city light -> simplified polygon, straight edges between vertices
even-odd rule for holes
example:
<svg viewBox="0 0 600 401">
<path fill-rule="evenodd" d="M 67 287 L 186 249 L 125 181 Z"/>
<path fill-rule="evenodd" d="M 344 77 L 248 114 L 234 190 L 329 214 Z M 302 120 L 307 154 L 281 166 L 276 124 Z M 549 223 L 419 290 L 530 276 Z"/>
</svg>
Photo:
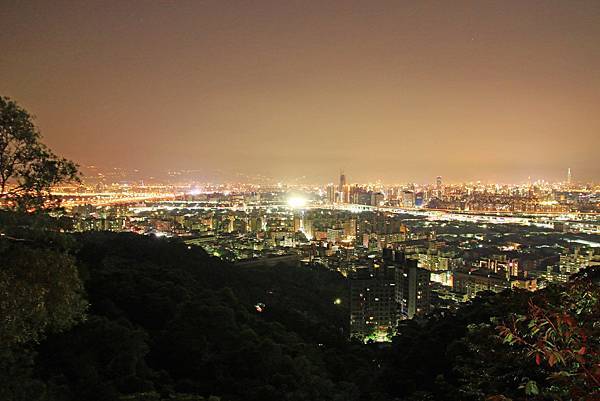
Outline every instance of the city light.
<svg viewBox="0 0 600 401">
<path fill-rule="evenodd" d="M 291 208 L 298 209 L 302 208 L 306 206 L 307 202 L 306 198 L 305 198 L 298 196 L 293 196 L 289 198 L 288 199 L 288 204 Z"/>
</svg>

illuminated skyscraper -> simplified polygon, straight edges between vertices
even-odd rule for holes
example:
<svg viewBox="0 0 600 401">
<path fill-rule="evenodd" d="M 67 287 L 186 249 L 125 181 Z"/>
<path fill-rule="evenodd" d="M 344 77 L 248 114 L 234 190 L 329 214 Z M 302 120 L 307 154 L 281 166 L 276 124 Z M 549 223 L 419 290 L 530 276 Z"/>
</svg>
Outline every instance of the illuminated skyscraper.
<svg viewBox="0 0 600 401">
<path fill-rule="evenodd" d="M 342 171 L 340 174 L 340 178 L 338 191 L 341 192 L 343 192 L 347 182 L 346 181 L 346 177 L 344 173 Z"/>
<path fill-rule="evenodd" d="M 335 203 L 336 199 L 336 195 L 335 186 L 332 184 L 331 184 L 327 186 L 327 199 L 328 203 L 332 204 Z"/>
<path fill-rule="evenodd" d="M 571 169 L 569 168 L 568 167 L 567 176 L 567 185 L 571 186 L 572 180 Z"/>
<path fill-rule="evenodd" d="M 436 192 L 438 197 L 441 197 L 442 193 L 442 178 L 441 176 L 437 176 L 436 181 Z"/>
<path fill-rule="evenodd" d="M 342 202 L 345 203 L 349 203 L 351 202 L 350 191 L 350 187 L 349 185 L 345 185 L 341 193 Z"/>
</svg>

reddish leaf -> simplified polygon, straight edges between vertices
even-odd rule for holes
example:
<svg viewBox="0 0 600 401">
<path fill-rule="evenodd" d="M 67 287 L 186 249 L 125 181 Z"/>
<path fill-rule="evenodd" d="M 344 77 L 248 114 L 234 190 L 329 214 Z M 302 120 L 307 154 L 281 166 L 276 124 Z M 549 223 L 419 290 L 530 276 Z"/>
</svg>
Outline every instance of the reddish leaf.
<svg viewBox="0 0 600 401">
<path fill-rule="evenodd" d="M 548 359 L 548 363 L 550 366 L 550 367 L 554 366 L 554 365 L 556 362 L 556 358 L 554 354 L 550 354 Z"/>
</svg>

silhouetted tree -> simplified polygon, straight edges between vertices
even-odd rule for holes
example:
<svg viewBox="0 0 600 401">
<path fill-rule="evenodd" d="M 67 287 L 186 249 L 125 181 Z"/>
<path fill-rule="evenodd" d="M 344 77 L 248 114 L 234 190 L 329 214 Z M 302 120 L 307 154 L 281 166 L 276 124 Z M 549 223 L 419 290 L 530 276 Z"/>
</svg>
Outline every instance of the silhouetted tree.
<svg viewBox="0 0 600 401">
<path fill-rule="evenodd" d="M 78 170 L 76 164 L 64 158 L 58 157 L 45 145 L 40 142 L 41 137 L 39 131 L 32 121 L 31 115 L 14 101 L 6 97 L 0 96 L 0 202 L 9 207 L 23 209 L 37 208 L 49 204 L 50 187 L 67 181 L 78 180 Z"/>
</svg>

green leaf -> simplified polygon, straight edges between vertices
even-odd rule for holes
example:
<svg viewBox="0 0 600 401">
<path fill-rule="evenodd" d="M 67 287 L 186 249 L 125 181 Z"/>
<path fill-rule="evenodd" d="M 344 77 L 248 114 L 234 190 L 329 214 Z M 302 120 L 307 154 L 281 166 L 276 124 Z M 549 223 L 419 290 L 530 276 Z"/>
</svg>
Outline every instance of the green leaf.
<svg viewBox="0 0 600 401">
<path fill-rule="evenodd" d="M 538 395 L 539 393 L 539 389 L 536 382 L 532 380 L 528 381 L 525 387 L 525 391 L 527 395 Z"/>
</svg>

